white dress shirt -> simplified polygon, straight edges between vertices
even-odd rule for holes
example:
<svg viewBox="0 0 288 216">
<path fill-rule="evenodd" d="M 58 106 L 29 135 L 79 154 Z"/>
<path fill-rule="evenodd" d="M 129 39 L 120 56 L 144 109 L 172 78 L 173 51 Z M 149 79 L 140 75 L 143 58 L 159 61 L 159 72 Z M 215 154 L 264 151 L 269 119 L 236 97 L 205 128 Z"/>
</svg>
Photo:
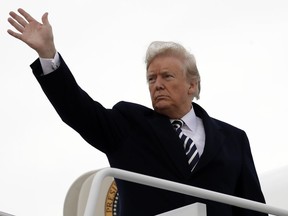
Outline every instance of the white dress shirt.
<svg viewBox="0 0 288 216">
<path fill-rule="evenodd" d="M 45 58 L 39 58 L 42 68 L 44 76 L 45 75 L 46 75 L 56 70 L 60 65 L 60 58 L 58 53 L 57 51 L 53 59 Z"/>
</svg>

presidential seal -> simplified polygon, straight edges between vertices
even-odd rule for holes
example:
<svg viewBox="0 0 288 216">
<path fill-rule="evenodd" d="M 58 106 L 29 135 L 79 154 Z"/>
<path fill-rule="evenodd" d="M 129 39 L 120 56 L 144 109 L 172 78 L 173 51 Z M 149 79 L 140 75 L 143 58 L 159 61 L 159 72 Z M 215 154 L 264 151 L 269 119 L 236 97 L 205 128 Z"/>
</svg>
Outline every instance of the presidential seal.
<svg viewBox="0 0 288 216">
<path fill-rule="evenodd" d="M 116 183 L 115 184 L 115 179 L 111 184 L 107 193 L 106 199 L 105 202 L 105 216 L 115 216 L 119 215 L 118 213 L 119 209 L 117 208 L 119 199 L 119 195 Z"/>
</svg>

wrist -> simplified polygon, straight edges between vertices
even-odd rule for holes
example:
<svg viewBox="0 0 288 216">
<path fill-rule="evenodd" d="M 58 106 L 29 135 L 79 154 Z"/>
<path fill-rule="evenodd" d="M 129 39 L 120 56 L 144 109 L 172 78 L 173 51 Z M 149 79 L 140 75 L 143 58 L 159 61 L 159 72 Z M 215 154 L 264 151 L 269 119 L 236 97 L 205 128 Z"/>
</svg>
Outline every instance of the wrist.
<svg viewBox="0 0 288 216">
<path fill-rule="evenodd" d="M 42 51 L 37 51 L 38 54 L 40 58 L 45 58 L 50 59 L 48 58 L 53 59 L 56 53 L 56 49 L 54 45 L 53 47 L 41 50 Z"/>
</svg>

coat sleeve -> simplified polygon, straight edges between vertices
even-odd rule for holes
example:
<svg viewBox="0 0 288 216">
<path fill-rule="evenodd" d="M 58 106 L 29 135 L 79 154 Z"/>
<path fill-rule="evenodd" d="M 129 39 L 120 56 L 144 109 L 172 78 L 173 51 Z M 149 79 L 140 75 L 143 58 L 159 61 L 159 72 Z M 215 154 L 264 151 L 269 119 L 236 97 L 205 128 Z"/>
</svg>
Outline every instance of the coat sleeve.
<svg viewBox="0 0 288 216">
<path fill-rule="evenodd" d="M 88 143 L 105 153 L 115 150 L 121 139 L 124 139 L 125 133 L 122 132 L 126 126 L 125 121 L 119 112 L 115 109 L 106 109 L 99 103 L 93 100 L 85 91 L 80 88 L 62 57 L 60 56 L 61 63 L 58 69 L 47 75 L 43 76 L 42 68 L 39 59 L 32 63 L 31 66 L 33 72 L 42 89 L 53 106 L 63 121 L 79 133 Z"/>
</svg>

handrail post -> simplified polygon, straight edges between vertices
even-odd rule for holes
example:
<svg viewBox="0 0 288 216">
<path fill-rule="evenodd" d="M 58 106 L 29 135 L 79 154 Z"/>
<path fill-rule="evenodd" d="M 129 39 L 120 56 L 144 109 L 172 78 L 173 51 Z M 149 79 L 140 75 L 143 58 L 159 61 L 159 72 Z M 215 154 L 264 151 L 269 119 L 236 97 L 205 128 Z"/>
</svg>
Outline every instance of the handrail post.
<svg viewBox="0 0 288 216">
<path fill-rule="evenodd" d="M 101 185 L 104 179 L 109 176 L 114 176 L 110 174 L 110 170 L 109 168 L 105 168 L 100 170 L 95 174 L 95 175 L 92 182 L 91 187 L 89 192 L 86 206 L 84 214 L 84 216 L 94 216 L 96 211 L 96 203 L 98 202 L 100 194 L 100 191 Z"/>
<path fill-rule="evenodd" d="M 96 204 L 98 200 L 100 194 L 100 190 L 101 184 L 105 177 L 111 176 L 115 178 L 154 187 L 167 190 L 184 194 L 213 201 L 235 206 L 269 214 L 280 216 L 288 216 L 288 211 L 278 208 L 266 205 L 266 204 L 237 197 L 203 189 L 183 184 L 141 174 L 131 172 L 114 168 L 105 168 L 98 171 L 95 175 L 92 182 L 90 191 L 88 197 L 87 203 L 85 211 L 84 216 L 94 216 L 93 214 L 96 210 Z"/>
</svg>

